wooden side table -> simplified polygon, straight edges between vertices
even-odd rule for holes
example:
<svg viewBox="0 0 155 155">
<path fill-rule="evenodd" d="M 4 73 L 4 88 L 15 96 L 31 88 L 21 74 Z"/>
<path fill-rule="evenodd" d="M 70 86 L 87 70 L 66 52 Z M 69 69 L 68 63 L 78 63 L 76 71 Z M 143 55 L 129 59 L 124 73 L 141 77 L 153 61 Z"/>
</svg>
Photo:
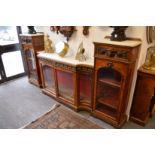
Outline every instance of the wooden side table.
<svg viewBox="0 0 155 155">
<path fill-rule="evenodd" d="M 148 120 L 153 114 L 155 107 L 155 71 L 153 71 L 147 70 L 142 67 L 138 70 L 138 74 L 137 81 L 135 91 L 132 105 L 130 113 L 130 120 L 140 125 L 146 125 L 146 124 Z"/>
</svg>

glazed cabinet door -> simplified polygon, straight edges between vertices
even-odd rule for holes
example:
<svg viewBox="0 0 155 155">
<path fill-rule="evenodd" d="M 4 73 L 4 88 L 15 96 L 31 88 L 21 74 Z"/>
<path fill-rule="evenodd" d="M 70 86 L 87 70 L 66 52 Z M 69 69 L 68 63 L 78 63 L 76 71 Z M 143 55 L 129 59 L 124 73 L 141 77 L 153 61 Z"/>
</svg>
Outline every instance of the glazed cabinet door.
<svg viewBox="0 0 155 155">
<path fill-rule="evenodd" d="M 92 89 L 92 75 L 90 74 L 79 74 L 79 87 L 80 99 L 79 97 L 80 101 L 80 104 L 84 103 L 88 105 L 90 107 L 91 107 L 91 103 Z"/>
<path fill-rule="evenodd" d="M 57 69 L 56 72 L 57 81 L 58 93 L 58 98 L 63 100 L 67 102 L 67 103 L 74 104 L 74 96 L 75 92 L 74 79 L 74 74 L 70 72 L 68 72 L 61 70 Z"/>
<path fill-rule="evenodd" d="M 27 66 L 27 70 L 28 74 L 29 82 L 37 86 L 42 87 L 41 82 L 39 66 L 38 62 L 37 53 L 38 52 L 44 50 L 44 35 L 42 34 L 20 34 L 21 42 L 22 47 L 24 54 Z"/>
<path fill-rule="evenodd" d="M 103 113 L 107 116 L 114 120 L 116 120 L 118 121 L 120 117 L 120 112 L 122 112 L 123 104 L 126 104 L 124 103 L 123 103 L 125 92 L 125 88 L 127 79 L 127 75 L 129 70 L 128 65 L 123 63 L 115 62 L 107 60 L 102 61 L 104 60 L 97 59 L 96 61 L 95 74 L 96 87 L 95 90 L 95 102 L 94 109 L 98 111 L 99 113 Z"/>
<path fill-rule="evenodd" d="M 49 95 L 56 96 L 56 91 L 55 76 L 55 71 L 53 67 L 48 64 L 41 62 L 40 63 L 41 79 L 43 80 L 41 80 L 42 82 L 43 90 L 45 90 Z"/>
<path fill-rule="evenodd" d="M 25 51 L 26 60 L 28 69 L 28 77 L 32 80 L 36 81 L 37 83 L 38 79 L 37 72 L 36 64 L 36 60 L 34 50 L 30 48 L 27 48 Z"/>
<path fill-rule="evenodd" d="M 93 94 L 93 68 L 89 67 L 80 67 L 78 68 L 77 79 L 77 85 L 78 105 L 78 109 L 82 110 L 86 110 L 91 112 L 92 110 Z"/>
</svg>

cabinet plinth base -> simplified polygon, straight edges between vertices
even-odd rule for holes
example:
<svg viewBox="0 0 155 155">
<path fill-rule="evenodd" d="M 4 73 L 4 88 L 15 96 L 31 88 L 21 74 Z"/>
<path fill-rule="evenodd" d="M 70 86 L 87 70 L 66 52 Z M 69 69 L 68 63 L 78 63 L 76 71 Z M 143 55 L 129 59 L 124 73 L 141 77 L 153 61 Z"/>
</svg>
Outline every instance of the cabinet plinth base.
<svg viewBox="0 0 155 155">
<path fill-rule="evenodd" d="M 120 121 L 117 121 L 111 118 L 107 115 L 103 114 L 102 115 L 97 112 L 98 111 L 94 111 L 92 112 L 92 116 L 93 116 L 102 120 L 110 124 L 114 127 L 116 128 L 120 128 L 124 125 L 127 120 L 127 116 L 125 115 L 126 116 L 122 117 Z"/>
<path fill-rule="evenodd" d="M 149 117 L 146 117 L 145 120 L 142 121 L 142 120 L 132 116 L 130 117 L 130 121 L 131 121 L 138 124 L 142 126 L 145 126 L 147 123 L 149 119 Z"/>
<path fill-rule="evenodd" d="M 77 111 L 77 107 L 76 106 L 72 104 L 68 101 L 63 98 L 55 96 L 57 95 L 51 92 L 47 89 L 42 89 L 42 92 L 47 95 L 51 97 L 56 100 L 56 101 L 61 103 L 67 106 L 76 111 Z"/>
<path fill-rule="evenodd" d="M 42 85 L 37 82 L 37 81 L 32 79 L 28 79 L 29 82 L 34 85 L 40 88 L 42 88 Z"/>
<path fill-rule="evenodd" d="M 85 111 L 92 112 L 92 108 L 84 105 L 79 105 L 77 110 L 79 111 L 83 111 L 84 110 Z"/>
</svg>

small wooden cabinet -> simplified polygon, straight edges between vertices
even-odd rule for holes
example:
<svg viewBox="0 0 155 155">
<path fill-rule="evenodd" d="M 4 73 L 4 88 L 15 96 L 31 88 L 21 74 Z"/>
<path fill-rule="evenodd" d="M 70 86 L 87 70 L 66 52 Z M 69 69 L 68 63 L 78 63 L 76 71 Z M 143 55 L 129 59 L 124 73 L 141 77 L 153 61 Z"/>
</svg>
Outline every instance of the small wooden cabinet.
<svg viewBox="0 0 155 155">
<path fill-rule="evenodd" d="M 46 94 L 53 97 L 57 100 L 67 105 L 75 110 L 86 110 L 91 111 L 92 109 L 93 85 L 92 87 L 93 73 L 93 67 L 85 65 L 79 65 L 63 62 L 64 60 L 66 58 L 61 58 L 59 59 L 63 59 L 63 61 L 58 61 L 54 59 L 54 54 L 52 54 L 53 58 L 53 59 L 46 58 L 38 55 L 40 68 L 42 85 L 43 87 L 42 91 Z"/>
<path fill-rule="evenodd" d="M 122 126 L 126 120 L 126 109 L 128 102 L 130 91 L 131 84 L 133 76 L 133 72 L 135 67 L 136 60 L 138 56 L 140 42 L 138 42 L 131 46 L 131 43 L 129 46 L 127 41 L 126 40 L 127 44 L 109 41 L 108 41 L 104 43 L 98 43 L 96 42 L 94 43 L 95 47 L 95 69 L 94 78 L 95 76 L 94 85 L 94 98 L 93 111 L 93 115 L 105 121 L 118 128 Z"/>
<path fill-rule="evenodd" d="M 39 51 L 43 51 L 44 49 L 44 35 L 42 34 L 20 34 L 21 43 L 22 47 L 24 53 L 27 66 L 27 70 L 28 74 L 29 82 L 35 84 L 37 86 L 41 87 L 41 84 L 40 73 L 38 65 L 37 52 Z"/>
<path fill-rule="evenodd" d="M 142 67 L 138 70 L 137 81 L 134 96 L 132 105 L 130 113 L 130 120 L 140 125 L 144 126 L 147 122 L 148 121 L 150 116 L 152 116 L 155 102 L 155 71 L 151 71 L 147 70 Z"/>
</svg>

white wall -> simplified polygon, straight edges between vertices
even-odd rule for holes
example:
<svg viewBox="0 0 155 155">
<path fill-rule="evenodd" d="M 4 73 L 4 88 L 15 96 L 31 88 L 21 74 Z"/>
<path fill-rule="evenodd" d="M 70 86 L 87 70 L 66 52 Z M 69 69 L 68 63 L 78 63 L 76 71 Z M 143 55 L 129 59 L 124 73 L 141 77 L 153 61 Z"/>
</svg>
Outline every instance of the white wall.
<svg viewBox="0 0 155 155">
<path fill-rule="evenodd" d="M 70 54 L 75 55 L 79 45 L 83 40 L 83 45 L 85 49 L 86 58 L 87 57 L 92 58 L 94 55 L 94 49 L 93 42 L 103 42 L 104 37 L 111 34 L 112 30 L 112 28 L 104 26 L 94 26 L 90 27 L 88 36 L 84 36 L 82 32 L 83 31 L 83 27 L 81 26 L 77 26 L 76 29 L 78 31 L 75 31 L 69 40 L 68 43 L 70 47 Z M 136 71 L 135 69 L 134 79 L 132 85 L 130 97 L 127 110 L 127 116 L 129 113 L 132 101 L 134 91 L 136 80 L 137 73 L 137 69 L 144 63 L 147 49 L 148 47 L 148 45 L 146 41 L 146 30 L 145 32 L 146 27 L 144 26 L 129 26 L 126 31 L 126 35 L 127 37 L 138 38 L 142 40 L 142 43 L 139 58 L 137 62 Z M 47 27 L 41 27 L 40 30 L 44 31 L 45 34 L 49 34 L 51 39 L 52 40 L 54 45 L 61 40 L 66 41 L 66 38 L 62 35 L 61 34 L 57 35 L 55 32 L 51 32 L 49 26 L 45 26 Z"/>
</svg>

